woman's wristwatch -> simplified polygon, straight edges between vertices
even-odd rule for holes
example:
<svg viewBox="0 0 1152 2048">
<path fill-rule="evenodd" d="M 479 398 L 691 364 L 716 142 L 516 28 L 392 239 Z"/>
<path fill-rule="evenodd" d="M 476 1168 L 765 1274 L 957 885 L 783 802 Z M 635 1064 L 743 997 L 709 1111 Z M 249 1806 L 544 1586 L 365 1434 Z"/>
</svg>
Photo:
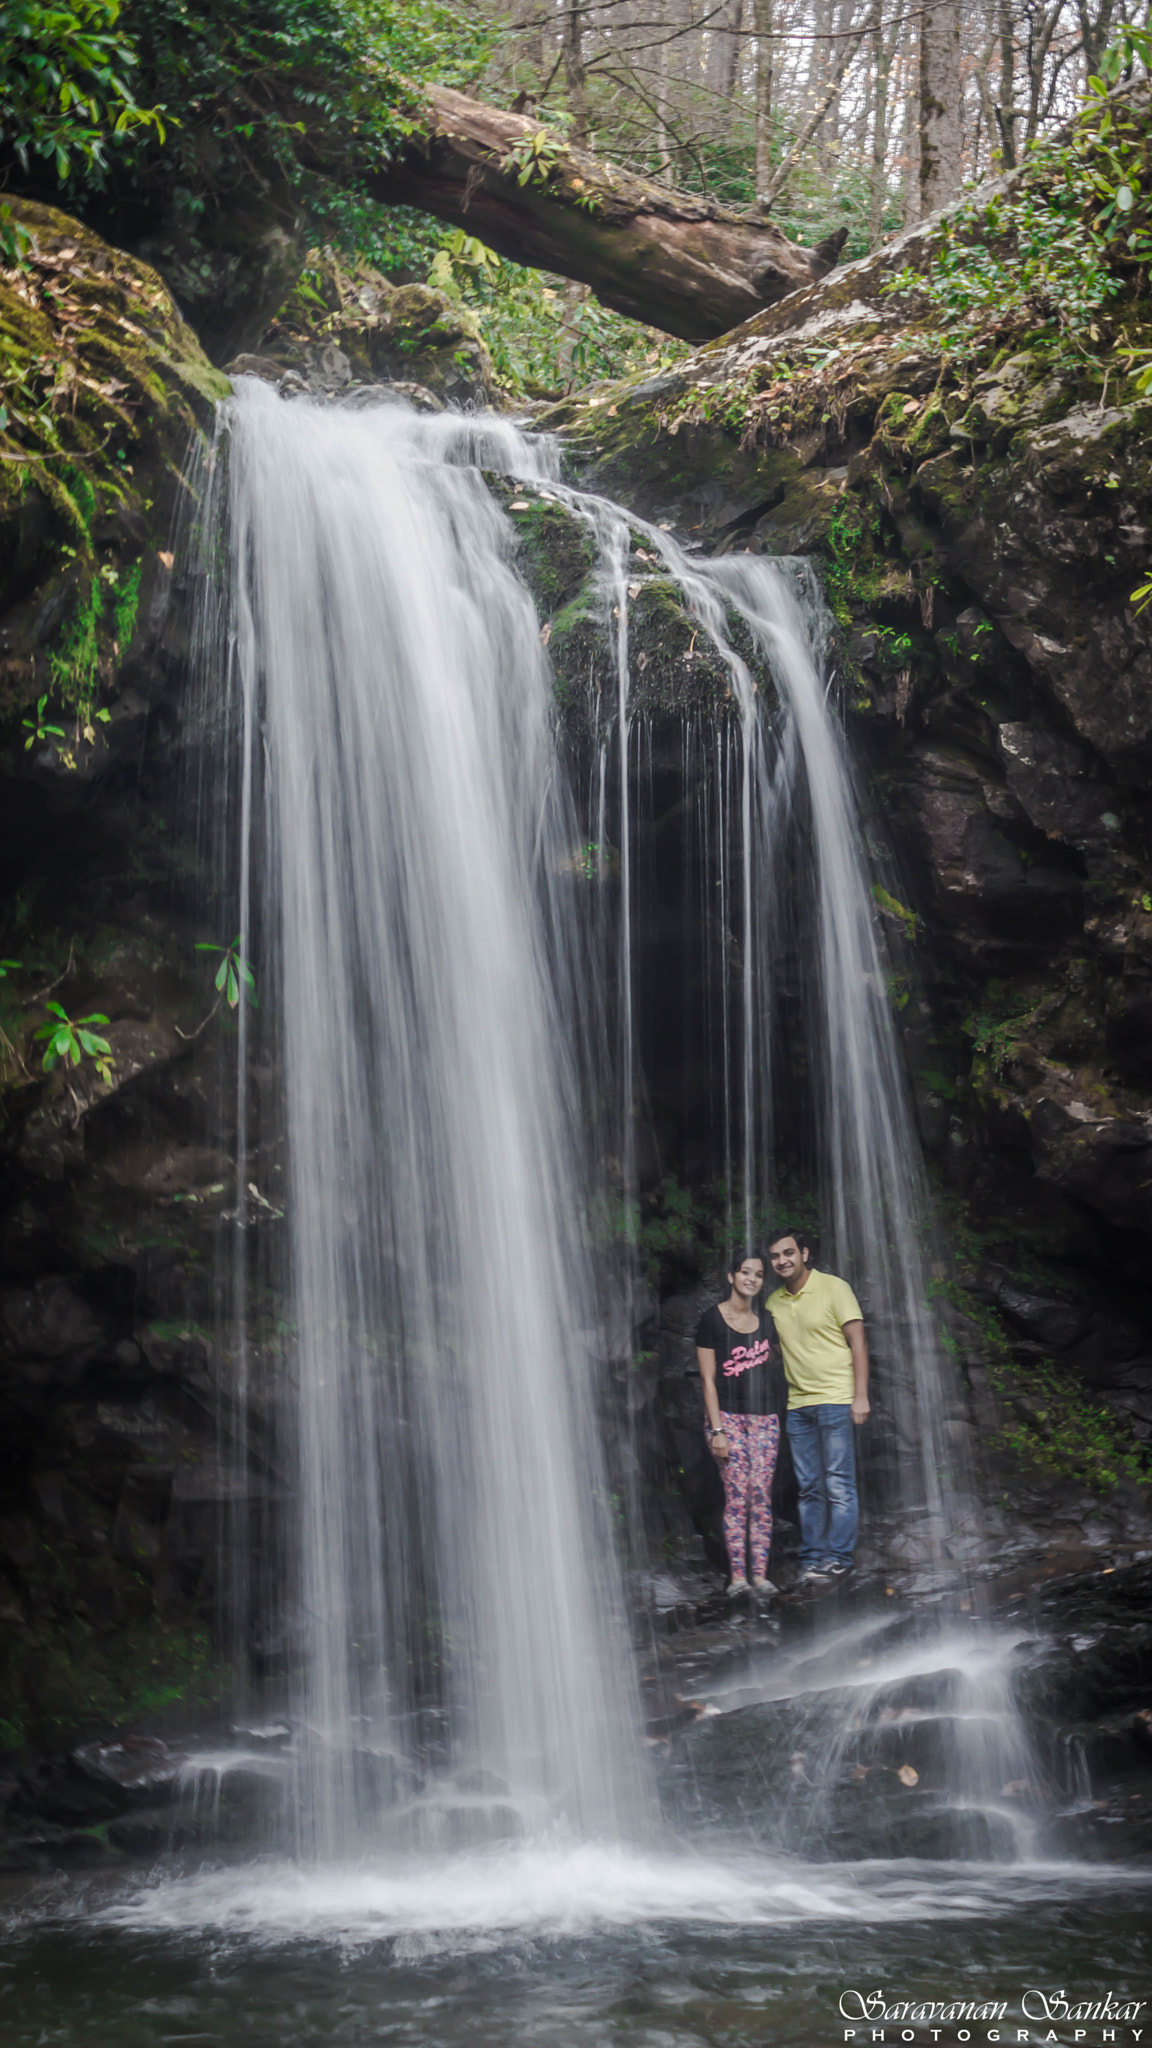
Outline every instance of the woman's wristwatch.
<svg viewBox="0 0 1152 2048">
<path fill-rule="evenodd" d="M 722 1426 L 708 1430 L 710 1438 L 726 1435 L 726 1429 Z"/>
</svg>

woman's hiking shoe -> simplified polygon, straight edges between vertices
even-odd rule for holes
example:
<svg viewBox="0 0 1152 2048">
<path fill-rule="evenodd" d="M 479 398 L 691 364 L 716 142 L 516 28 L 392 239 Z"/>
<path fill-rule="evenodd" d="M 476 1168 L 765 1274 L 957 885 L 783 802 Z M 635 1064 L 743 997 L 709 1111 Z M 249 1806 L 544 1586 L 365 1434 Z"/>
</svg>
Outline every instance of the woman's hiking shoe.
<svg viewBox="0 0 1152 2048">
<path fill-rule="evenodd" d="M 763 1599 L 770 1599 L 776 1597 L 777 1589 L 773 1583 L 767 1578 L 753 1578 L 751 1583 L 753 1592 Z"/>
<path fill-rule="evenodd" d="M 727 1589 L 727 1595 L 730 1599 L 749 1592 L 750 1588 L 748 1580 L 742 1577 L 732 1579 Z"/>
</svg>

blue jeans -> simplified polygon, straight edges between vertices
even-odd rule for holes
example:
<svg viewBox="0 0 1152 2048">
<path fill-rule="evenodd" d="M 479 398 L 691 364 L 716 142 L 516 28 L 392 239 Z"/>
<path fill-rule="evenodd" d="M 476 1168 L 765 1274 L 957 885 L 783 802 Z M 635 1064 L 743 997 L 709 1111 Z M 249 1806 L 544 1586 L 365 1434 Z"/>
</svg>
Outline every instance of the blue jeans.
<svg viewBox="0 0 1152 2048">
<path fill-rule="evenodd" d="M 791 1409 L 787 1415 L 787 1433 L 798 1485 L 801 1541 L 800 1571 L 832 1561 L 850 1565 L 859 1522 L 854 1446 L 854 1428 L 850 1405 L 826 1403 Z"/>
</svg>

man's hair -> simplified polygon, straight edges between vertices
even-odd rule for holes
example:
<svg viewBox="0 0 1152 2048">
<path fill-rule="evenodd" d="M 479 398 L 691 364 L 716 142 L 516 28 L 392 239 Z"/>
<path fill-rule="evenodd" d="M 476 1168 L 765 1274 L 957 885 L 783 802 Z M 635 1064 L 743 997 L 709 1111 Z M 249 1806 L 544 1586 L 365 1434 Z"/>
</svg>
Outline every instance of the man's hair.
<svg viewBox="0 0 1152 2048">
<path fill-rule="evenodd" d="M 782 1226 L 773 1231 L 767 1240 L 768 1252 L 778 1243 L 788 1237 L 794 1238 L 801 1252 L 811 1251 L 807 1234 L 802 1228 L 795 1226 Z"/>
</svg>

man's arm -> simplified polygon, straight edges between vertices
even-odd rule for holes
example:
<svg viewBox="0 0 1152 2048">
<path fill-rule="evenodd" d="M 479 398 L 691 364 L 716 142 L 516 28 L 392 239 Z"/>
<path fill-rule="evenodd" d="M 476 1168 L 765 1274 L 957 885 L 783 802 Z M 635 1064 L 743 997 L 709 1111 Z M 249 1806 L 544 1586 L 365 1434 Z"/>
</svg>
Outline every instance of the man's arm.
<svg viewBox="0 0 1152 2048">
<path fill-rule="evenodd" d="M 697 1358 L 703 1384 L 704 1400 L 710 1428 L 714 1435 L 722 1433 L 724 1428 L 716 1388 L 716 1354 L 714 1349 L 697 1346 Z M 726 1462 L 728 1454 L 727 1443 L 720 1451 L 713 1440 L 713 1454 L 721 1464 Z"/>
<path fill-rule="evenodd" d="M 870 1404 L 868 1392 L 869 1380 L 869 1354 L 862 1320 L 851 1320 L 843 1325 L 843 1333 L 851 1351 L 854 1380 L 854 1393 L 851 1405 L 852 1421 L 858 1425 L 863 1423 L 870 1415 Z"/>
</svg>

